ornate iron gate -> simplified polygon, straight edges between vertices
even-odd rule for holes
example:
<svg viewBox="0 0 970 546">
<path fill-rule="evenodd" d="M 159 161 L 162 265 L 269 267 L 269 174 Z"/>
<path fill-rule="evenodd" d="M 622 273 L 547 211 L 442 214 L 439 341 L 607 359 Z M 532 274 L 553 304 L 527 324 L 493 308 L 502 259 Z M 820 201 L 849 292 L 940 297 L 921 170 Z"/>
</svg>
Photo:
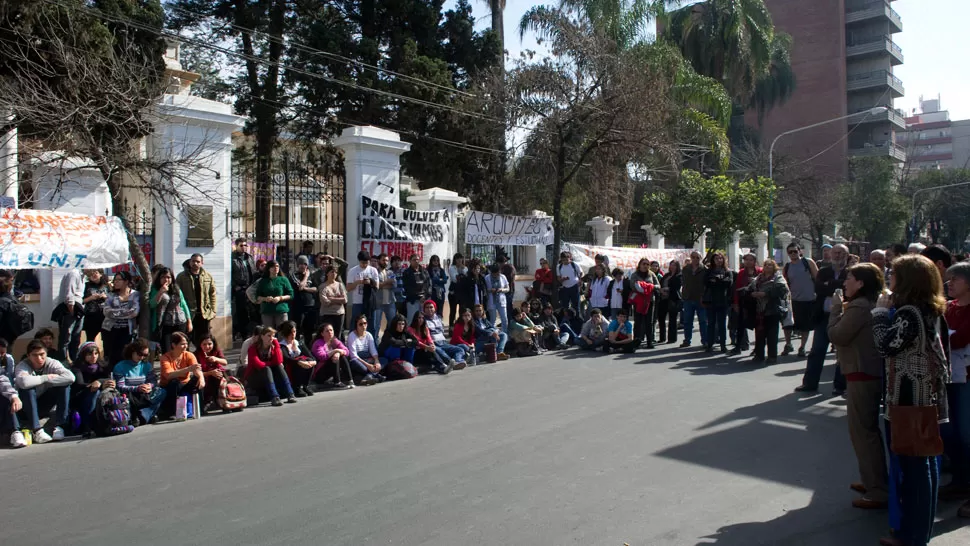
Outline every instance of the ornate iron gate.
<svg viewBox="0 0 970 546">
<path fill-rule="evenodd" d="M 276 157 L 268 191 L 268 210 L 260 211 L 257 205 L 258 188 L 255 172 L 247 168 L 234 168 L 230 191 L 230 208 L 226 210 L 229 236 L 233 239 L 240 237 L 256 240 L 256 219 L 258 214 L 269 214 L 269 241 L 277 245 L 277 256 L 287 263 L 300 253 L 305 242 L 311 244 L 313 253 L 323 252 L 344 259 L 344 240 L 346 216 L 346 195 L 345 176 L 342 169 L 334 168 L 331 154 L 324 154 L 324 159 L 319 152 L 283 152 Z"/>
</svg>

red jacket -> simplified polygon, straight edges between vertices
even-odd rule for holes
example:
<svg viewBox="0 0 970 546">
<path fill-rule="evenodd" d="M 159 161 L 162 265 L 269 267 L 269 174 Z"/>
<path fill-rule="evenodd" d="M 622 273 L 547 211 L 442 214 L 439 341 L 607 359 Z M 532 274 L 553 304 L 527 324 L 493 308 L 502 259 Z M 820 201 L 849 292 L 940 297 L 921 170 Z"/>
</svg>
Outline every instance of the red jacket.
<svg viewBox="0 0 970 546">
<path fill-rule="evenodd" d="M 634 287 L 631 291 L 629 301 L 632 305 L 634 312 L 640 314 L 645 314 L 649 312 L 652 296 L 655 286 L 651 283 L 644 281 L 637 281 Z M 639 286 L 643 291 L 642 293 L 636 290 L 636 286 Z"/>
<path fill-rule="evenodd" d="M 473 327 L 469 332 L 464 332 L 464 325 L 463 321 L 457 321 L 452 329 L 451 344 L 455 345 L 459 344 L 466 345 L 475 345 L 475 331 Z"/>
<path fill-rule="evenodd" d="M 552 284 L 554 281 L 553 270 L 540 268 L 535 271 L 535 280 L 543 284 Z"/>
<path fill-rule="evenodd" d="M 283 360 L 281 348 L 277 340 L 273 339 L 271 348 L 269 354 L 269 358 L 264 360 L 260 355 L 255 343 L 250 346 L 248 352 L 248 364 L 244 373 L 244 377 L 248 378 L 254 371 L 263 369 L 268 366 L 282 365 Z"/>
<path fill-rule="evenodd" d="M 738 290 L 747 287 L 752 279 L 749 277 L 746 269 L 742 268 L 737 276 L 735 284 L 735 290 L 733 296 L 733 304 L 737 305 L 740 303 L 739 300 Z M 762 268 L 755 266 L 755 278 L 762 273 Z"/>
<path fill-rule="evenodd" d="M 970 306 L 961 306 L 955 301 L 950 301 L 947 305 L 945 316 L 948 329 L 953 331 L 953 334 L 949 336 L 949 341 L 951 349 L 962 349 L 970 344 Z"/>
</svg>

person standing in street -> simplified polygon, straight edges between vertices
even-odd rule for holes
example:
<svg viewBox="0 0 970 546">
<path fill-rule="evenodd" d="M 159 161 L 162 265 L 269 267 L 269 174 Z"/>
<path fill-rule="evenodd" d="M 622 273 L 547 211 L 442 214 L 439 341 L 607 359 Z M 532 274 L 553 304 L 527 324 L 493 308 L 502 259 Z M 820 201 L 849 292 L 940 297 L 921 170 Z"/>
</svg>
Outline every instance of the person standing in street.
<svg viewBox="0 0 970 546">
<path fill-rule="evenodd" d="M 313 281 L 313 276 L 309 268 L 309 259 L 305 254 L 297 257 L 295 270 L 291 272 L 288 279 L 294 291 L 293 299 L 290 305 L 290 319 L 296 327 L 297 338 L 302 335 L 305 344 L 310 345 L 314 337 L 318 316 L 318 301 L 317 297 L 318 287 Z"/>
<path fill-rule="evenodd" d="M 690 347 L 692 342 L 695 314 L 698 320 L 700 338 L 702 346 L 708 345 L 707 313 L 702 303 L 705 287 L 704 281 L 706 269 L 701 262 L 701 254 L 694 250 L 690 255 L 690 262 L 684 266 L 682 277 L 683 312 L 682 317 L 684 332 L 684 341 L 679 347 Z"/>
<path fill-rule="evenodd" d="M 831 249 L 831 265 L 820 268 L 816 277 L 815 288 L 816 298 L 813 317 L 815 323 L 812 348 L 808 356 L 808 361 L 801 385 L 794 390 L 797 392 L 817 392 L 830 342 L 828 334 L 828 326 L 832 303 L 832 297 L 836 290 L 842 290 L 847 272 L 846 268 L 849 252 L 847 246 L 839 244 Z M 837 363 L 833 383 L 833 395 L 842 395 L 846 390 L 845 380 Z"/>
<path fill-rule="evenodd" d="M 559 290 L 559 303 L 562 310 L 571 307 L 579 314 L 580 308 L 580 280 L 583 276 L 583 272 L 579 265 L 574 262 L 569 252 L 564 251 L 560 253 L 560 263 L 557 265 L 556 272 L 560 285 Z"/>
<path fill-rule="evenodd" d="M 370 330 L 376 340 L 383 318 L 388 326 L 397 315 L 395 300 L 396 277 L 393 271 L 389 269 L 390 261 L 388 254 L 381 254 L 378 258 L 378 264 L 377 268 L 378 276 L 378 283 L 375 301 L 376 306 L 373 313 L 372 320 L 372 324 Z"/>
<path fill-rule="evenodd" d="M 231 305 L 233 338 L 238 335 L 242 340 L 250 337 L 253 329 L 249 327 L 253 320 L 250 316 L 250 303 L 246 295 L 246 290 L 255 280 L 257 276 L 257 270 L 254 260 L 248 252 L 248 242 L 243 238 L 237 238 L 235 242 L 235 248 L 231 257 L 231 288 L 232 294 Z"/>
<path fill-rule="evenodd" d="M 85 277 L 81 269 L 75 268 L 67 272 L 61 280 L 58 300 L 64 305 L 63 313 L 58 320 L 58 349 L 62 355 L 66 355 L 72 363 L 76 358 L 84 323 L 83 305 L 85 282 Z"/>
<path fill-rule="evenodd" d="M 509 289 L 506 300 L 507 302 L 506 308 L 508 316 L 512 316 L 514 306 L 515 292 L 515 279 L 517 271 L 514 265 L 510 263 L 506 254 L 503 253 L 498 256 L 497 261 L 501 273 L 506 279 L 508 283 Z"/>
<path fill-rule="evenodd" d="M 210 331 L 210 321 L 216 317 L 217 296 L 215 283 L 211 275 L 203 267 L 203 256 L 197 253 L 192 255 L 188 261 L 188 268 L 177 276 L 176 282 L 190 311 L 192 327 L 189 331 L 194 345 L 198 347 L 202 340 Z"/>
<path fill-rule="evenodd" d="M 709 266 L 705 273 L 705 289 L 702 302 L 706 305 L 708 322 L 708 342 L 705 347 L 707 352 L 713 352 L 715 343 L 719 344 L 722 353 L 727 353 L 727 330 L 726 326 L 728 309 L 731 301 L 731 293 L 734 279 L 726 264 L 726 258 L 721 252 L 715 252 L 712 256 Z"/>
<path fill-rule="evenodd" d="M 947 271 L 947 283 L 952 300 L 947 302 L 945 317 L 947 326 L 950 331 L 949 340 L 951 356 L 951 377 L 947 388 L 950 416 L 950 422 L 945 429 L 944 444 L 950 459 L 952 479 L 949 484 L 940 487 L 940 499 L 949 501 L 970 499 L 970 383 L 967 376 L 970 371 L 970 262 L 963 261 L 950 266 Z M 970 518 L 970 501 L 966 501 L 958 512 L 959 517 Z"/>
<path fill-rule="evenodd" d="M 806 356 L 805 349 L 809 335 L 814 326 L 815 300 L 815 280 L 819 270 L 814 261 L 804 256 L 802 246 L 798 243 L 792 243 L 786 248 L 790 262 L 783 267 L 783 275 L 789 286 L 792 300 L 792 314 L 793 322 L 791 326 L 785 328 L 785 346 L 781 355 L 786 356 L 795 351 L 791 341 L 794 333 L 798 333 L 801 339 L 797 357 L 802 358 Z"/>
<path fill-rule="evenodd" d="M 403 279 L 407 314 L 406 317 L 413 317 L 416 312 L 422 311 L 422 306 L 424 301 L 427 297 L 430 289 L 430 278 L 426 269 L 421 265 L 417 254 L 412 254 L 409 258 L 409 267 L 403 272 Z"/>
<path fill-rule="evenodd" d="M 732 355 L 739 355 L 743 352 L 749 350 L 749 341 L 747 331 L 747 325 L 755 317 L 751 316 L 757 305 L 750 295 L 752 291 L 746 290 L 753 281 L 761 274 L 762 270 L 757 264 L 757 257 L 751 253 L 747 253 L 742 258 L 742 267 L 737 276 L 734 287 L 732 305 L 736 314 L 735 329 L 735 335 L 736 343 L 734 348 L 731 352 Z"/>
<path fill-rule="evenodd" d="M 348 270 L 346 287 L 351 296 L 351 314 L 355 321 L 359 316 L 370 317 L 372 312 L 372 291 L 377 288 L 379 275 L 376 269 L 370 265 L 370 254 L 362 249 L 357 256 L 359 263 Z"/>
<path fill-rule="evenodd" d="M 485 284 L 487 291 L 487 313 L 490 324 L 495 324 L 496 315 L 500 318 L 502 326 L 502 331 L 508 334 L 509 318 L 507 300 L 510 289 L 507 279 L 502 275 L 498 264 L 492 264 L 489 269 L 490 273 L 485 278 Z"/>
</svg>

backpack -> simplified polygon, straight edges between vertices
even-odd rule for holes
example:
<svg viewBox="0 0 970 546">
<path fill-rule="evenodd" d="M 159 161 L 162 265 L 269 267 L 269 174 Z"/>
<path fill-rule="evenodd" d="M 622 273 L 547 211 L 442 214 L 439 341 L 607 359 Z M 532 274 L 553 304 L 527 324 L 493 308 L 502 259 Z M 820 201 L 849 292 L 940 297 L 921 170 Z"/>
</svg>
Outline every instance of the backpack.
<svg viewBox="0 0 970 546">
<path fill-rule="evenodd" d="M 218 405 L 225 411 L 234 411 L 244 409 L 247 404 L 247 396 L 245 388 L 241 381 L 235 377 L 231 376 L 225 376 L 220 383 L 217 400 Z"/>
<path fill-rule="evenodd" d="M 494 363 L 498 361 L 497 354 L 497 345 L 494 343 L 488 343 L 483 345 L 484 354 L 486 363 Z"/>
<path fill-rule="evenodd" d="M 93 429 L 98 436 L 111 436 L 131 433 L 135 428 L 131 423 L 131 413 L 128 398 L 115 389 L 103 389 L 96 402 L 94 417 L 95 422 Z"/>
<path fill-rule="evenodd" d="M 19 301 L 12 298 L 2 298 L 0 301 L 0 311 L 2 311 L 4 318 L 3 327 L 13 339 L 34 329 L 34 314 L 27 306 Z M 10 339 L 7 341 L 14 341 Z"/>
<path fill-rule="evenodd" d="M 397 380 L 410 379 L 416 377 L 418 374 L 416 367 L 411 363 L 405 360 L 398 359 L 391 361 L 385 369 L 384 374 L 388 380 Z"/>
</svg>

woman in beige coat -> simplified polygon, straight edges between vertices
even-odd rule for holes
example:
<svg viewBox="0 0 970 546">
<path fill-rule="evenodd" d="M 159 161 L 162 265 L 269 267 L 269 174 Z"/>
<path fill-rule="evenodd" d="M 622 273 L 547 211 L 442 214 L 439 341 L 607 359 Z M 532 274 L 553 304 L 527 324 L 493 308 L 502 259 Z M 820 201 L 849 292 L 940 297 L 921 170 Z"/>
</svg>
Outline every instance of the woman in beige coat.
<svg viewBox="0 0 970 546">
<path fill-rule="evenodd" d="M 872 309 L 885 287 L 883 273 L 878 267 L 870 263 L 854 265 L 848 269 L 844 286 L 844 304 L 838 292 L 834 295 L 828 328 L 829 336 L 836 349 L 841 369 L 847 380 L 848 422 L 850 437 L 858 462 L 862 483 L 852 483 L 850 488 L 864 495 L 852 501 L 853 506 L 863 509 L 885 509 L 888 502 L 888 481 L 883 442 L 879 424 L 882 389 L 883 359 L 876 348 L 872 330 Z"/>
</svg>

